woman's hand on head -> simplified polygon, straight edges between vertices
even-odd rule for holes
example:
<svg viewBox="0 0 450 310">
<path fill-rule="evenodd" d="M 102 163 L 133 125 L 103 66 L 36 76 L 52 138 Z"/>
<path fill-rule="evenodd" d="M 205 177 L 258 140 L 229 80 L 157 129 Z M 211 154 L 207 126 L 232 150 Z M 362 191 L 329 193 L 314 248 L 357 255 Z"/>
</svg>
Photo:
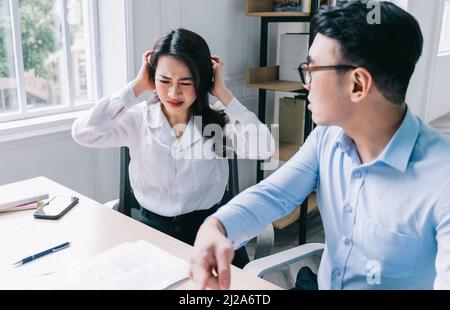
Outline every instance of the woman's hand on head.
<svg viewBox="0 0 450 310">
<path fill-rule="evenodd" d="M 217 98 L 226 106 L 230 103 L 234 96 L 228 89 L 225 84 L 223 78 L 224 63 L 222 59 L 216 55 L 212 55 L 211 58 L 213 68 L 214 76 L 214 84 L 211 90 L 211 94 Z"/>
<path fill-rule="evenodd" d="M 154 81 L 150 75 L 149 70 L 149 60 L 151 56 L 153 51 L 152 50 L 148 50 L 143 54 L 142 59 L 142 64 L 138 74 L 136 78 L 133 83 L 133 89 L 136 97 L 139 97 L 143 92 L 147 91 L 151 91 L 155 90 L 155 85 Z"/>
</svg>

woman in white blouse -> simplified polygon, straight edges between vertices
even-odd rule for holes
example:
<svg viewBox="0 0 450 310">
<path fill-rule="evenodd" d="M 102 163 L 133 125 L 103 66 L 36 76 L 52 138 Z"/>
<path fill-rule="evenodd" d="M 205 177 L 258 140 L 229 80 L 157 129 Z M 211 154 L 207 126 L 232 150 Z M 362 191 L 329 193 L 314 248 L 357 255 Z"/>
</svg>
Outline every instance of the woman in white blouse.
<svg viewBox="0 0 450 310">
<path fill-rule="evenodd" d="M 233 148 L 239 158 L 268 159 L 274 151 L 274 142 L 269 130 L 235 98 L 225 85 L 223 79 L 223 62 L 218 56 L 211 56 L 207 43 L 201 36 L 184 29 L 178 29 L 159 39 L 152 50 L 143 54 L 143 63 L 137 78 L 116 95 L 102 99 L 87 113 L 75 121 L 71 132 L 75 141 L 85 146 L 102 148 L 128 146 L 131 158 L 129 168 L 130 182 L 137 200 L 141 206 L 141 221 L 146 224 L 187 243 L 193 245 L 197 231 L 204 219 L 216 211 L 224 193 L 229 173 L 227 160 L 215 153 L 215 146 L 225 138 L 231 140 Z M 236 252 L 235 265 L 242 266 L 249 260 L 243 247 Z M 220 100 L 213 105 L 209 105 L 209 93 Z"/>
</svg>

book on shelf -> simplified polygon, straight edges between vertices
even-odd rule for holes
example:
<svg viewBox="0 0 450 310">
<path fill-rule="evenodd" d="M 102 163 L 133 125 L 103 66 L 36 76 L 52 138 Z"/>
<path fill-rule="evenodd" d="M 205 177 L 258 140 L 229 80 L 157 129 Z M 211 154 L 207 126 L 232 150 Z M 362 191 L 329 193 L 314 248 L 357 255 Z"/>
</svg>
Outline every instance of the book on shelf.
<svg viewBox="0 0 450 310">
<path fill-rule="evenodd" d="M 273 11 L 278 12 L 298 12 L 302 11 L 303 5 L 302 5 L 305 0 L 273 0 Z"/>
</svg>

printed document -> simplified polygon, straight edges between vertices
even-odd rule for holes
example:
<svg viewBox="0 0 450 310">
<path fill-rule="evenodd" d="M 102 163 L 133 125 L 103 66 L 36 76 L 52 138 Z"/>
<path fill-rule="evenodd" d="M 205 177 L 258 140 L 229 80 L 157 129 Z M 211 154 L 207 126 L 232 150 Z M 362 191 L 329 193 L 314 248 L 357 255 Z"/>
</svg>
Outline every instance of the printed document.
<svg viewBox="0 0 450 310">
<path fill-rule="evenodd" d="M 88 260 L 85 264 L 71 266 L 65 271 L 66 282 L 71 288 L 92 289 L 119 289 L 123 290 L 132 289 L 146 289 L 159 290 L 167 287 L 188 277 L 189 263 L 143 240 L 132 243 L 123 243 L 100 254 Z"/>
</svg>

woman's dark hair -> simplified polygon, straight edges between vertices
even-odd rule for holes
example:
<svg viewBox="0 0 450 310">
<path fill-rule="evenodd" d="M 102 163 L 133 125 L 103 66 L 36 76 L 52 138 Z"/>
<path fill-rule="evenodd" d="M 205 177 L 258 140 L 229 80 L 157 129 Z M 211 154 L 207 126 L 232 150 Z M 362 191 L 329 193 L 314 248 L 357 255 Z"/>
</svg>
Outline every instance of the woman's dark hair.
<svg viewBox="0 0 450 310">
<path fill-rule="evenodd" d="M 224 127 L 227 121 L 226 114 L 222 111 L 216 111 L 212 109 L 209 104 L 209 93 L 213 85 L 213 70 L 210 50 L 205 40 L 199 35 L 191 31 L 184 29 L 177 29 L 170 32 L 158 40 L 154 46 L 152 55 L 148 67 L 150 72 L 150 76 L 155 80 L 155 73 L 159 57 L 166 55 L 174 57 L 184 62 L 190 70 L 193 80 L 197 98 L 190 108 L 190 112 L 192 116 L 202 116 L 202 134 L 207 125 L 214 124 Z"/>
<path fill-rule="evenodd" d="M 423 38 L 419 24 L 414 17 L 391 2 L 371 2 L 368 6 L 368 1 L 356 0 L 340 7 L 326 8 L 321 8 L 313 20 L 312 25 L 315 34 L 319 33 L 329 38 L 339 41 L 343 62 L 366 68 L 371 74 L 378 89 L 386 99 L 394 103 L 400 104 L 404 102 L 408 86 L 416 64 L 422 53 L 423 45 Z M 376 5 L 380 7 L 379 23 L 371 23 L 369 20 Z"/>
</svg>

